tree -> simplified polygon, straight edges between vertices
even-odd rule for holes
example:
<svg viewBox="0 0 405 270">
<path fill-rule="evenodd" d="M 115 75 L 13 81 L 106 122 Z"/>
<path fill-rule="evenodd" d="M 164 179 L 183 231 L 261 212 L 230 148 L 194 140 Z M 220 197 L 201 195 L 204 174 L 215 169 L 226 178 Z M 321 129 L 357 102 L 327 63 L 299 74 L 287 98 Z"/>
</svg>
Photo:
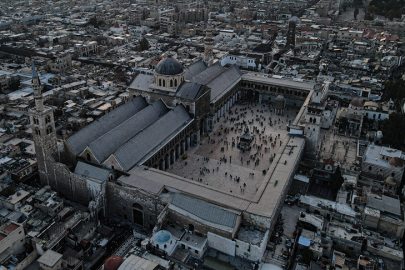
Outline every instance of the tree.
<svg viewBox="0 0 405 270">
<path fill-rule="evenodd" d="M 139 41 L 139 45 L 138 50 L 141 51 L 148 50 L 149 48 L 149 44 L 148 40 L 144 37 Z"/>
<path fill-rule="evenodd" d="M 58 108 L 54 110 L 54 117 L 57 118 L 61 117 L 63 114 L 63 110 L 62 110 Z"/>
<path fill-rule="evenodd" d="M 367 20 L 372 20 L 374 19 L 374 15 L 376 11 L 376 6 L 374 5 L 370 6 L 369 4 L 369 6 L 365 8 L 365 15 L 364 19 Z"/>
<path fill-rule="evenodd" d="M 99 24 L 97 20 L 96 16 L 92 16 L 94 17 L 90 18 L 89 23 L 90 24 L 94 26 L 96 28 L 98 28 Z"/>
<path fill-rule="evenodd" d="M 354 13 L 354 19 L 357 19 L 357 15 L 359 14 L 359 9 L 357 8 L 355 8 Z"/>
<path fill-rule="evenodd" d="M 405 118 L 403 114 L 397 113 L 393 113 L 389 115 L 389 119 L 383 120 L 382 123 L 383 143 L 397 149 L 402 149 L 403 145 L 404 145 L 405 133 Z"/>
<path fill-rule="evenodd" d="M 10 83 L 9 88 L 10 90 L 14 91 L 18 89 L 19 89 L 20 85 L 20 81 L 18 80 L 14 80 Z"/>
<path fill-rule="evenodd" d="M 385 15 L 385 17 L 389 19 L 390 21 L 394 21 L 393 20 L 395 16 L 395 11 L 391 9 L 391 10 L 388 11 Z"/>
<path fill-rule="evenodd" d="M 258 71 L 260 63 L 260 58 L 258 57 L 256 57 L 255 62 L 256 68 Z"/>
<path fill-rule="evenodd" d="M 387 81 L 384 83 L 385 89 L 385 93 L 384 91 L 383 99 L 388 102 L 391 98 L 395 105 L 398 109 L 400 105 L 401 107 L 401 102 L 405 97 L 405 81 L 401 79 L 398 80 L 394 82 L 392 81 Z"/>
<path fill-rule="evenodd" d="M 301 253 L 302 257 L 302 261 L 306 264 L 309 265 L 314 258 L 314 255 L 312 251 L 307 247 L 303 248 L 305 249 L 302 249 Z"/>
<path fill-rule="evenodd" d="M 338 191 L 344 182 L 344 179 L 341 173 L 340 165 L 339 167 L 338 165 L 335 171 L 332 176 L 332 182 L 331 180 L 332 188 L 334 191 Z"/>
<path fill-rule="evenodd" d="M 353 1 L 354 5 L 354 6 L 358 7 L 363 6 L 363 1 L 361 0 L 355 0 Z"/>
</svg>

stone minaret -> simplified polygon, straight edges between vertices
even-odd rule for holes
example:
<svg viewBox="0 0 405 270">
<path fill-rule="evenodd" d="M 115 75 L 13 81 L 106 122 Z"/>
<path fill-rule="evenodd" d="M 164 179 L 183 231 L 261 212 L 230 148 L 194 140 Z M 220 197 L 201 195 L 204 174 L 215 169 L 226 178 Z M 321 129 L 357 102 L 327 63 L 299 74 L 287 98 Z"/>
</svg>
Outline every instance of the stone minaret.
<svg viewBox="0 0 405 270">
<path fill-rule="evenodd" d="M 37 160 L 39 174 L 42 185 L 49 185 L 53 188 L 55 188 L 55 183 L 50 183 L 49 176 L 49 169 L 47 165 L 50 162 L 54 162 L 59 159 L 55 155 L 57 152 L 57 139 L 53 114 L 53 109 L 44 105 L 40 81 L 32 61 L 32 78 L 35 106 L 34 108 L 30 109 L 29 113 L 31 125 Z M 53 157 L 53 160 L 48 160 L 48 157 Z"/>
<path fill-rule="evenodd" d="M 320 135 L 321 122 L 323 117 L 323 113 L 325 109 L 325 103 L 323 99 L 324 95 L 323 86 L 322 82 L 317 82 L 314 87 L 314 88 L 310 102 L 307 106 L 307 110 L 305 128 L 306 146 L 306 153 L 307 157 L 312 158 L 318 158 L 321 151 L 321 149 L 318 149 L 318 143 Z"/>
<path fill-rule="evenodd" d="M 206 31 L 206 36 L 204 39 L 204 62 L 209 66 L 212 64 L 213 60 L 213 48 L 214 40 L 212 36 L 212 28 L 210 23 L 209 21 Z"/>
</svg>

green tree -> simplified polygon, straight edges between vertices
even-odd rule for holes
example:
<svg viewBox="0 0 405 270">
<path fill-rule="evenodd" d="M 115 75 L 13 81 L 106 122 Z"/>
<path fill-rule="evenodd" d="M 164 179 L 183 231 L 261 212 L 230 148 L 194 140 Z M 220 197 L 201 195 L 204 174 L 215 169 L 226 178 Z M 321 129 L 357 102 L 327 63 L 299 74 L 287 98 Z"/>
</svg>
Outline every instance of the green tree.
<svg viewBox="0 0 405 270">
<path fill-rule="evenodd" d="M 63 114 L 63 110 L 62 110 L 58 108 L 59 109 L 55 109 L 54 112 L 54 117 L 57 118 L 61 117 Z"/>
<path fill-rule="evenodd" d="M 14 91 L 18 89 L 19 89 L 20 85 L 20 81 L 18 80 L 14 80 L 10 83 L 9 88 L 10 90 Z"/>
<path fill-rule="evenodd" d="M 369 4 L 369 6 L 365 8 L 365 15 L 364 19 L 367 20 L 373 20 L 374 18 L 375 13 L 377 8 L 375 5 L 371 5 L 371 7 Z"/>
<path fill-rule="evenodd" d="M 139 45 L 138 50 L 141 51 L 148 50 L 149 48 L 149 44 L 148 40 L 144 37 L 139 41 Z"/>
<path fill-rule="evenodd" d="M 98 28 L 99 24 L 97 20 L 96 16 L 93 16 L 91 19 L 90 17 L 89 24 L 92 25 L 96 28 Z"/>
<path fill-rule="evenodd" d="M 392 81 L 386 81 L 384 85 L 385 85 L 385 91 L 383 97 L 384 101 L 389 101 L 391 98 L 395 105 L 398 109 L 401 105 L 401 101 L 405 98 L 405 81 L 401 79 L 398 80 L 394 82 Z"/>
<path fill-rule="evenodd" d="M 305 264 L 310 265 L 311 261 L 313 261 L 314 257 L 314 255 L 312 251 L 307 247 L 306 247 L 301 251 L 302 259 L 302 260 Z"/>
<path fill-rule="evenodd" d="M 357 8 L 355 8 L 354 13 L 354 19 L 357 19 L 357 15 L 359 14 L 359 9 Z"/>
<path fill-rule="evenodd" d="M 353 2 L 354 6 L 358 7 L 363 6 L 363 1 L 361 0 L 354 0 Z"/>
<path fill-rule="evenodd" d="M 395 11 L 391 9 L 391 10 L 388 11 L 385 15 L 385 17 L 389 19 L 390 21 L 394 21 L 393 20 L 395 16 Z"/>
<path fill-rule="evenodd" d="M 338 165 L 335 171 L 332 176 L 332 182 L 331 180 L 332 188 L 334 191 L 338 191 L 344 182 L 344 179 L 341 173 L 340 165 L 339 167 Z"/>
<path fill-rule="evenodd" d="M 260 58 L 258 57 L 256 57 L 255 62 L 256 68 L 258 71 L 260 63 Z"/>
<path fill-rule="evenodd" d="M 382 121 L 383 143 L 397 149 L 402 149 L 404 144 L 405 136 L 405 118 L 403 114 L 397 113 L 393 113 L 389 115 L 389 119 L 384 120 Z"/>
</svg>

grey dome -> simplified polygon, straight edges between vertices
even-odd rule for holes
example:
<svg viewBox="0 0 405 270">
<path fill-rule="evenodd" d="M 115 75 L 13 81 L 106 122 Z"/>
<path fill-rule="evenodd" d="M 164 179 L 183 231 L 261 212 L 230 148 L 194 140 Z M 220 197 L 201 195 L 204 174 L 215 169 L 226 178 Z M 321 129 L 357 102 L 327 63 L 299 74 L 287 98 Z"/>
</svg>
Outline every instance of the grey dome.
<svg viewBox="0 0 405 270">
<path fill-rule="evenodd" d="M 184 71 L 183 67 L 177 60 L 173 58 L 169 55 L 168 57 L 160 61 L 156 67 L 155 71 L 157 74 L 164 75 L 176 75 L 180 74 Z"/>
<path fill-rule="evenodd" d="M 276 97 L 276 101 L 285 101 L 285 99 L 283 95 L 279 95 Z"/>
</svg>

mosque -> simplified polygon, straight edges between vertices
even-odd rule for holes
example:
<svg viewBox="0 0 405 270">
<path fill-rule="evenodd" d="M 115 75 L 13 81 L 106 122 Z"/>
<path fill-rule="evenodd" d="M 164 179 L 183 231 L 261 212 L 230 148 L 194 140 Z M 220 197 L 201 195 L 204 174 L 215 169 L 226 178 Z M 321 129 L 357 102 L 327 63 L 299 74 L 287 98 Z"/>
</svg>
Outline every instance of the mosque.
<svg viewBox="0 0 405 270">
<path fill-rule="evenodd" d="M 94 219 L 113 216 L 157 232 L 165 222 L 172 221 L 201 235 L 215 240 L 217 250 L 233 239 L 242 224 L 262 230 L 266 238 L 275 225 L 288 190 L 303 155 L 306 143 L 316 144 L 315 132 L 309 141 L 305 139 L 303 128 L 292 122 L 288 128 L 290 132 L 286 137 L 255 196 L 247 198 L 221 190 L 214 189 L 192 180 L 171 174 L 166 171 L 191 148 L 199 145 L 201 137 L 214 130 L 214 125 L 239 100 L 249 98 L 255 102 L 278 101 L 280 110 L 284 109 L 285 104 L 300 107 L 305 104 L 323 101 L 324 94 L 322 86 L 308 83 L 288 82 L 255 74 L 243 74 L 237 66 L 224 67 L 213 61 L 212 46 L 212 35 L 208 29 L 205 41 L 205 58 L 185 68 L 175 58 L 170 55 L 158 63 L 153 75 L 139 74 L 129 86 L 130 98 L 126 103 L 80 130 L 63 141 L 57 141 L 52 107 L 46 106 L 43 100 L 40 81 L 33 65 L 32 70 L 35 105 L 29 112 L 32 127 L 41 184 L 50 186 L 64 197 L 87 206 Z M 260 252 L 251 255 L 251 260 L 259 260 Z M 311 129 L 319 128 L 319 122 L 311 122 Z"/>
</svg>

